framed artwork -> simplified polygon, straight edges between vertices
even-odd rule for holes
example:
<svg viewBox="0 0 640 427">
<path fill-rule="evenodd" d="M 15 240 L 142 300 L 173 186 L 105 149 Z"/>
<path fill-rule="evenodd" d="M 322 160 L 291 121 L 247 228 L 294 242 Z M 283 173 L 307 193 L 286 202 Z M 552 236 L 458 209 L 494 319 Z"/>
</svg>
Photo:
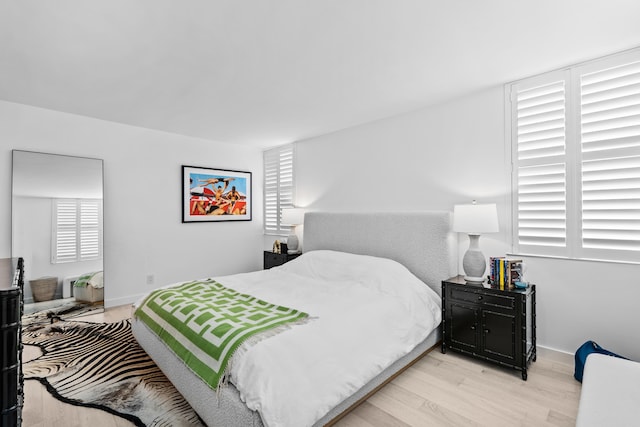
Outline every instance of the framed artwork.
<svg viewBox="0 0 640 427">
<path fill-rule="evenodd" d="M 250 221 L 252 209 L 252 179 L 251 172 L 187 166 L 182 165 L 182 223 L 195 222 L 241 221 Z"/>
</svg>

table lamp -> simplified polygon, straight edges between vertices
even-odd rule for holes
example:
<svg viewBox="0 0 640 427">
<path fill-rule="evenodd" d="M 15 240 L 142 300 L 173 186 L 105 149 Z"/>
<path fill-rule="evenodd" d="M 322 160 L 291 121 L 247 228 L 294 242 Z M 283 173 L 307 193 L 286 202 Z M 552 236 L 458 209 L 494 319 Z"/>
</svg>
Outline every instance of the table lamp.
<svg viewBox="0 0 640 427">
<path fill-rule="evenodd" d="M 463 267 L 465 274 L 465 281 L 474 283 L 482 283 L 484 280 L 484 273 L 486 269 L 486 261 L 484 256 L 479 247 L 479 238 L 482 233 L 499 232 L 496 204 L 476 204 L 475 199 L 472 204 L 458 205 L 454 205 L 453 226 L 453 231 L 467 233 L 469 237 L 469 247 L 463 258 Z"/>
<path fill-rule="evenodd" d="M 284 225 L 290 225 L 291 227 L 289 236 L 287 238 L 287 243 L 288 253 L 298 253 L 299 240 L 296 234 L 296 226 L 304 223 L 304 209 L 300 208 L 283 208 L 282 211 L 281 223 Z"/>
</svg>

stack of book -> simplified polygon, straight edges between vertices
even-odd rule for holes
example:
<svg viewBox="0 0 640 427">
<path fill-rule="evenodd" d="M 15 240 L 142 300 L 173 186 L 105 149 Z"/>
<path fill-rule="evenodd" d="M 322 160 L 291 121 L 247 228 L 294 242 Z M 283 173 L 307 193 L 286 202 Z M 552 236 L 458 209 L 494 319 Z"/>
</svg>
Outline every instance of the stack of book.
<svg viewBox="0 0 640 427">
<path fill-rule="evenodd" d="M 491 286 L 501 290 L 509 290 L 515 288 L 515 282 L 522 281 L 522 260 L 518 259 L 508 259 L 504 257 L 490 257 L 490 274 L 489 279 Z"/>
</svg>

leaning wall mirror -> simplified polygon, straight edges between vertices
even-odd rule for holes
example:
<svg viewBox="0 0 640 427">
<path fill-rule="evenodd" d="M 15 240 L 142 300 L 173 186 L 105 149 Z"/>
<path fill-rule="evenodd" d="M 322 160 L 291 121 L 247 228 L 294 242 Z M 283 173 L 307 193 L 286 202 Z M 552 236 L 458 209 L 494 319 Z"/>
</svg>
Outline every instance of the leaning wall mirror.
<svg viewBox="0 0 640 427">
<path fill-rule="evenodd" d="M 71 317 L 95 312 L 103 308 L 104 297 L 102 228 L 103 204 L 103 160 L 97 159 L 15 150 L 12 157 L 12 256 L 23 258 L 25 263 L 25 284 L 24 291 L 25 315 Z"/>
</svg>

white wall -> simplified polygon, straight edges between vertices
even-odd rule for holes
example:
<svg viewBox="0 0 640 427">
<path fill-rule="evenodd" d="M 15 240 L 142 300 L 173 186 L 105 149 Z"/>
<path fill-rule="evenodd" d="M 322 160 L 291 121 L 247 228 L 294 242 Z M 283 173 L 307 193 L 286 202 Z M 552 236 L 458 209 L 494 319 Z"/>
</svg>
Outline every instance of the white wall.
<svg viewBox="0 0 640 427">
<path fill-rule="evenodd" d="M 297 143 L 297 205 L 313 210 L 344 211 L 451 210 L 455 203 L 467 203 L 473 199 L 483 202 L 496 202 L 499 210 L 500 233 L 482 236 L 481 246 L 486 256 L 501 255 L 509 251 L 508 226 L 509 174 L 504 135 L 503 91 L 500 86 L 446 104 L 375 122 Z M 636 325 L 640 324 L 640 310 L 636 309 L 640 291 L 640 265 L 632 265 L 533 258 L 526 258 L 528 269 L 526 278 L 537 285 L 538 345 L 572 353 L 587 339 L 593 339 L 612 350 L 640 360 L 640 342 L 637 338 Z M 460 236 L 460 252 L 464 252 L 468 246 L 467 236 Z"/>
<path fill-rule="evenodd" d="M 11 256 L 11 150 L 15 149 L 100 158 L 104 160 L 104 244 L 105 304 L 109 306 L 132 302 L 145 291 L 176 281 L 262 269 L 262 152 L 257 149 L 207 141 L 27 106 L 0 101 L 0 246 L 0 258 Z M 253 172 L 253 221 L 181 224 L 181 165 L 188 165 L 231 169 Z M 155 275 L 155 285 L 147 285 L 145 277 L 150 274 Z"/>
</svg>

